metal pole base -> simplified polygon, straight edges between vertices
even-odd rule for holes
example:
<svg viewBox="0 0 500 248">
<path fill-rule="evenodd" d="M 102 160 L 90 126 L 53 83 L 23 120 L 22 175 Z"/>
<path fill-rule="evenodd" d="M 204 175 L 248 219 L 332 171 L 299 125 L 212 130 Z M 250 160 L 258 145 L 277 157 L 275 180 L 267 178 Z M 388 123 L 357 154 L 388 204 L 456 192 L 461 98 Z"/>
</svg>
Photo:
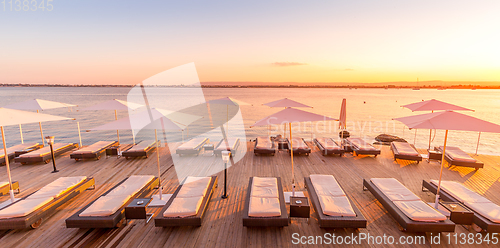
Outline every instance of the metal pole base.
<svg viewBox="0 0 500 248">
<path fill-rule="evenodd" d="M 59 171 L 60 170 L 55 170 L 50 173 L 58 173 Z"/>
<path fill-rule="evenodd" d="M 221 198 L 223 199 L 227 199 L 228 197 L 228 195 L 222 195 Z"/>
</svg>

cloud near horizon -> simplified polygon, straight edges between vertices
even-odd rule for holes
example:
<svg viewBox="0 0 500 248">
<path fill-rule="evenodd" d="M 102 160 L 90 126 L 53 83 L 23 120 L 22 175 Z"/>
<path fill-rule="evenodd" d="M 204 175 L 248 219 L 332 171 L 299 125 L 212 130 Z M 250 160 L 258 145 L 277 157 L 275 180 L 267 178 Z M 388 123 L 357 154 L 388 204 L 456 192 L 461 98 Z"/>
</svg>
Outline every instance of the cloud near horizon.
<svg viewBox="0 0 500 248">
<path fill-rule="evenodd" d="M 295 66 L 308 65 L 307 63 L 293 62 L 273 62 L 275 63 L 271 63 L 271 65 L 280 67 Z"/>
</svg>

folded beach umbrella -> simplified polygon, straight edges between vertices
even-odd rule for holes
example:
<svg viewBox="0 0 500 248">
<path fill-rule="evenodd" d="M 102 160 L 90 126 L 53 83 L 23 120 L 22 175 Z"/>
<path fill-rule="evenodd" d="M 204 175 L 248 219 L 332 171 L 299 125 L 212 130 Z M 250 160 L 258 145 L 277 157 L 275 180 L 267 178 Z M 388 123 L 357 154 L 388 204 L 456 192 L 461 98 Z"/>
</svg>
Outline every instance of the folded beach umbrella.
<svg viewBox="0 0 500 248">
<path fill-rule="evenodd" d="M 66 120 L 71 120 L 71 118 L 62 117 L 58 116 L 51 115 L 24 111 L 4 108 L 0 108 L 0 126 L 3 144 L 4 154 L 7 154 L 6 141 L 4 130 L 4 126 L 17 125 L 31 123 L 51 121 Z M 5 159 L 10 188 L 10 193 L 11 201 L 14 202 L 14 195 L 12 186 L 12 182 L 9 164 L 9 159 Z"/>
<path fill-rule="evenodd" d="M 441 163 L 441 167 L 437 192 L 436 196 L 435 207 L 437 210 L 438 204 L 438 200 L 441 182 L 443 167 L 444 167 L 446 147 L 448 132 L 449 130 L 470 131 L 500 133 L 500 125 L 486 121 L 467 115 L 452 111 L 446 111 L 442 112 L 438 112 L 405 117 L 397 118 L 393 119 L 403 123 L 411 129 L 431 129 L 446 130 L 445 135 Z"/>
<path fill-rule="evenodd" d="M 52 101 L 37 99 L 31 99 L 33 100 L 28 100 L 23 102 L 17 103 L 12 104 L 5 106 L 5 108 L 21 110 L 36 110 L 38 114 L 40 110 L 45 110 L 66 107 L 70 109 L 73 107 L 78 106 L 76 105 Z M 42 140 L 42 144 L 45 145 L 45 141 L 42 128 L 41 122 L 39 122 L 40 131 Z M 19 124 L 20 133 L 21 137 L 21 142 L 24 143 L 23 139 L 22 130 L 21 124 Z"/>
<path fill-rule="evenodd" d="M 290 140 L 292 140 L 292 133 L 291 124 L 293 123 L 319 121 L 335 121 L 338 119 L 331 118 L 326 116 L 313 113 L 293 108 L 287 108 L 276 113 L 262 119 L 258 121 L 250 127 L 256 126 L 277 125 L 288 124 L 290 132 Z M 294 174 L 293 151 L 293 145 L 290 141 L 291 147 L 290 146 L 291 153 L 292 175 L 292 196 L 295 196 L 295 185 Z"/>
<path fill-rule="evenodd" d="M 114 110 L 115 116 L 115 120 L 117 120 L 117 111 L 120 110 L 134 110 L 138 108 L 145 106 L 140 104 L 125 101 L 116 99 L 112 100 L 107 101 L 82 109 L 85 110 Z M 118 143 L 120 143 L 119 130 L 117 130 L 117 139 Z M 135 139 L 134 142 L 135 144 Z"/>
<path fill-rule="evenodd" d="M 474 110 L 466 108 L 456 105 L 433 99 L 425 101 L 417 102 L 411 104 L 403 105 L 401 107 L 410 109 L 412 112 L 419 111 L 431 111 L 431 112 L 444 110 L 463 111 L 474 111 Z M 428 149 L 430 149 L 431 145 L 432 129 L 430 129 L 429 144 Z M 415 132 L 415 136 L 416 138 L 416 134 Z M 479 139 L 478 142 L 479 144 Z"/>
</svg>

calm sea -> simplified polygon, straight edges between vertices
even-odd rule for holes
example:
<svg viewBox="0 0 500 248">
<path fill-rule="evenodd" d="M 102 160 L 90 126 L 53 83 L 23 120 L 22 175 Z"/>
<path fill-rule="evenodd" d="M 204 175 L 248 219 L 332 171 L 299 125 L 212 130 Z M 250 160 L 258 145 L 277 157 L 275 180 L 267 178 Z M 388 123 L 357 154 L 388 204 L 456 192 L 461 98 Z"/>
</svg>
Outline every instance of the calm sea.
<svg viewBox="0 0 500 248">
<path fill-rule="evenodd" d="M 287 97 L 314 107 L 305 110 L 335 118 L 339 117 L 341 103 L 343 98 L 347 98 L 347 111 L 348 129 L 352 136 L 358 136 L 370 140 L 381 133 L 397 135 L 420 148 L 427 148 L 429 140 L 429 130 L 410 130 L 400 123 L 391 120 L 395 118 L 416 114 L 399 106 L 423 100 L 436 99 L 476 110 L 467 114 L 489 121 L 500 124 L 500 95 L 498 90 L 447 90 L 425 89 L 420 90 L 400 89 L 317 89 L 232 88 L 228 89 L 212 88 L 203 90 L 205 99 L 210 100 L 228 96 L 252 105 L 241 106 L 242 125 L 230 125 L 230 132 L 244 133 L 248 139 L 271 134 L 283 133 L 284 131 L 266 127 L 250 127 L 254 122 L 282 109 L 265 107 L 261 104 Z M 45 110 L 44 113 L 74 118 L 76 121 L 49 122 L 43 124 L 44 135 L 54 135 L 57 142 L 78 142 L 77 120 L 81 128 L 83 145 L 88 145 L 98 140 L 116 140 L 116 131 L 85 131 L 114 120 L 114 110 L 96 111 L 82 111 L 83 108 L 108 100 L 115 99 L 127 100 L 130 89 L 126 88 L 54 87 L 0 87 L 0 106 L 2 106 L 35 98 L 69 103 L 79 105 L 70 111 L 66 109 Z M 181 141 L 183 134 L 185 139 L 206 131 L 223 123 L 229 113 L 229 117 L 239 116 L 237 108 L 211 106 L 210 114 L 201 104 L 182 112 L 203 116 L 204 118 L 191 124 L 184 133 L 168 131 L 159 135 L 171 141 Z M 307 140 L 319 136 L 338 137 L 338 122 L 297 123 L 293 128 L 294 136 L 302 136 Z M 179 109 L 174 106 L 176 102 L 185 101 L 190 93 L 190 89 L 177 88 L 173 89 L 159 89 L 151 96 L 150 103 L 156 107 L 167 109 Z M 448 145 L 457 146 L 468 152 L 475 152 L 478 139 L 478 132 L 468 132 L 450 131 Z M 500 134 L 482 133 L 478 153 L 500 155 Z M 24 142 L 40 142 L 40 134 L 38 124 L 23 124 Z M 19 126 L 8 126 L 6 130 L 7 145 L 11 146 L 20 143 Z M 444 131 L 438 131 L 432 135 L 432 146 L 442 145 L 444 138 Z M 120 131 L 121 143 L 132 143 L 132 131 Z M 152 138 L 153 132 L 149 130 L 143 130 L 136 135 L 137 140 Z M 175 92 L 176 99 L 167 101 L 162 96 L 165 91 Z M 128 111 L 118 111 L 119 118 L 127 117 Z"/>
</svg>

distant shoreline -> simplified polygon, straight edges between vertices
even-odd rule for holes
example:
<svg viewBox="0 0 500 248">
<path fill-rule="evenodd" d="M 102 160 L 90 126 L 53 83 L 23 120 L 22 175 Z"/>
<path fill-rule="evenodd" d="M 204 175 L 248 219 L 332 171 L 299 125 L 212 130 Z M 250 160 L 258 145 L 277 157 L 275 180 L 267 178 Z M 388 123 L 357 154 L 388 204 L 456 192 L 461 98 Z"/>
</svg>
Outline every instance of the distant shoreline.
<svg viewBox="0 0 500 248">
<path fill-rule="evenodd" d="M 202 84 L 201 87 L 204 88 L 347 88 L 351 89 L 364 88 L 393 89 L 413 89 L 417 90 L 422 89 L 436 89 L 440 90 L 453 89 L 500 89 L 500 85 L 496 86 L 465 85 L 452 85 L 448 86 L 426 85 L 422 86 L 414 85 L 406 85 L 402 86 L 390 85 L 301 85 L 297 84 L 281 85 L 223 85 L 225 84 L 217 85 L 206 85 Z M 77 85 L 55 84 L 51 85 L 45 84 L 0 84 L 0 87 L 98 87 L 131 88 L 135 85 Z M 173 85 L 171 86 L 155 86 L 158 87 L 165 88 L 169 87 L 174 88 L 191 88 L 191 86 L 181 85 Z"/>
</svg>

